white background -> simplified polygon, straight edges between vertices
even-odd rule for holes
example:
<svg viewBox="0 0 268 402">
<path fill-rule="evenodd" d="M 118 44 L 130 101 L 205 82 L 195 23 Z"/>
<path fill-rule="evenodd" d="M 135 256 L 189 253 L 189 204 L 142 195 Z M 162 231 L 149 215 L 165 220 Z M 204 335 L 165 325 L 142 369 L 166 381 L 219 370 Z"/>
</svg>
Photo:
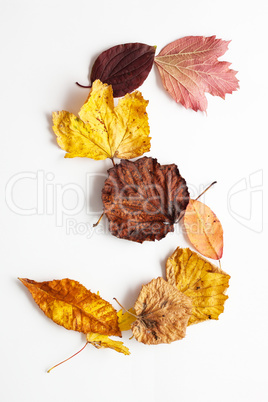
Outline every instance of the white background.
<svg viewBox="0 0 268 402">
<path fill-rule="evenodd" d="M 35 401 L 144 401 L 148 402 L 195 401 L 263 402 L 268 400 L 267 377 L 267 279 L 267 228 L 264 207 L 267 203 L 264 185 L 267 181 L 267 27 L 267 1 L 170 1 L 71 1 L 1 0 L 1 63 L 1 249 L 1 374 L 0 398 L 2 402 Z M 105 49 L 121 43 L 141 42 L 157 46 L 157 53 L 171 41 L 187 35 L 215 36 L 232 41 L 226 54 L 220 59 L 232 62 L 232 68 L 239 71 L 240 90 L 222 99 L 208 95 L 208 114 L 186 110 L 177 104 L 163 89 L 155 66 L 140 90 L 149 102 L 148 110 L 152 141 L 150 156 L 157 157 L 160 163 L 176 163 L 187 182 L 193 198 L 215 179 L 218 183 L 202 199 L 217 215 L 223 224 L 225 244 L 221 267 L 232 276 L 224 313 L 218 321 L 207 322 L 188 328 L 186 339 L 167 345 L 147 346 L 130 339 L 131 333 L 124 333 L 123 340 L 132 352 L 128 357 L 111 350 L 98 350 L 89 345 L 81 354 L 48 374 L 47 369 L 80 349 L 85 343 L 84 335 L 57 326 L 41 312 L 17 277 L 25 277 L 40 281 L 68 277 L 77 280 L 110 302 L 116 297 L 128 308 L 133 306 L 142 284 L 164 274 L 165 261 L 177 246 L 190 246 L 180 229 L 159 242 L 140 245 L 113 237 L 108 232 L 106 218 L 93 233 L 91 226 L 97 219 L 102 209 L 100 194 L 110 162 L 78 158 L 64 160 L 64 153 L 57 145 L 51 127 L 51 111 L 66 110 L 77 114 L 87 96 L 87 90 L 76 87 L 75 82 L 88 83 L 88 75 L 95 57 Z"/>
</svg>

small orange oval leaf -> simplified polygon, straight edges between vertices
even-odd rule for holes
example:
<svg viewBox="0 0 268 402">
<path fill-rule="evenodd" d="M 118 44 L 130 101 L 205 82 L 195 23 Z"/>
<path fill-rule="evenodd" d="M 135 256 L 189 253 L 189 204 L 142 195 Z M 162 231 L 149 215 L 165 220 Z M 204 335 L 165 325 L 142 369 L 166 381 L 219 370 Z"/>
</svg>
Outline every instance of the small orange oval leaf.
<svg viewBox="0 0 268 402">
<path fill-rule="evenodd" d="M 190 241 L 197 250 L 204 256 L 217 260 L 221 258 L 223 253 L 223 231 L 222 226 L 218 218 L 210 208 L 201 202 L 196 200 L 191 199 L 189 202 L 185 212 L 184 221 L 185 229 Z"/>
</svg>

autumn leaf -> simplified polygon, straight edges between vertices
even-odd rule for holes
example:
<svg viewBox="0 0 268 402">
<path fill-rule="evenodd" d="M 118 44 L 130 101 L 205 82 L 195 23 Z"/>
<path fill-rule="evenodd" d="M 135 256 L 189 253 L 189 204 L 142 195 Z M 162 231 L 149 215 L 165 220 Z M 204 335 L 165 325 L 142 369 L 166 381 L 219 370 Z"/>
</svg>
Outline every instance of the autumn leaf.
<svg viewBox="0 0 268 402">
<path fill-rule="evenodd" d="M 196 200 L 191 199 L 189 202 L 185 211 L 184 220 L 184 224 L 189 240 L 200 253 L 209 258 L 216 259 L 221 259 L 223 252 L 223 231 L 222 226 L 218 218 L 210 208 L 201 202 Z"/>
<path fill-rule="evenodd" d="M 128 355 L 130 354 L 129 349 L 125 346 L 124 346 L 123 342 L 119 341 L 112 340 L 106 335 L 102 335 L 94 333 L 88 333 L 86 334 L 87 340 L 88 342 L 94 346 L 99 349 L 104 348 L 109 348 L 113 349 L 118 352 L 123 354 Z"/>
<path fill-rule="evenodd" d="M 178 291 L 176 287 L 171 285 L 162 278 L 153 279 L 149 284 L 143 286 L 136 302 L 134 308 L 138 317 L 136 321 L 132 324 L 132 329 L 135 339 L 146 344 L 151 344 L 170 343 L 185 337 L 186 329 L 191 313 L 192 303 L 189 297 Z"/>
<path fill-rule="evenodd" d="M 104 300 L 99 296 L 86 289 L 83 285 L 76 281 L 69 279 L 56 280 L 44 282 L 36 282 L 32 280 L 19 278 L 22 283 L 28 288 L 37 304 L 46 315 L 46 316 L 67 329 L 82 332 L 86 334 L 92 332 L 104 335 L 112 335 L 121 336 L 121 332 L 118 326 L 118 320 L 117 313 L 111 304 Z"/>
<path fill-rule="evenodd" d="M 229 285 L 230 276 L 217 267 L 188 248 L 183 249 L 178 247 L 168 259 L 166 265 L 166 274 L 167 280 L 170 284 L 175 286 L 178 290 L 191 299 L 192 303 L 192 313 L 188 325 L 198 323 L 209 319 L 213 319 L 217 320 L 219 316 L 224 310 L 224 303 L 228 297 L 224 294 Z"/>
<path fill-rule="evenodd" d="M 214 36 L 209 37 L 197 36 L 187 36 L 171 43 L 162 49 L 158 56 L 155 57 L 155 62 L 159 70 L 164 87 L 176 101 L 181 103 L 186 108 L 191 108 L 196 111 L 198 110 L 205 111 L 207 108 L 207 100 L 204 93 L 219 96 L 225 100 L 225 94 L 230 94 L 239 88 L 238 81 L 235 76 L 237 72 L 229 68 L 231 63 L 223 61 L 218 61 L 218 57 L 222 56 L 227 51 L 230 41 L 219 40 Z"/>
<path fill-rule="evenodd" d="M 112 87 L 98 80 L 93 83 L 92 89 L 86 102 L 82 107 L 79 113 L 80 118 L 66 111 L 56 112 L 53 113 L 53 129 L 56 135 L 59 146 L 68 153 L 64 156 L 69 158 L 78 157 L 86 157 L 98 160 L 117 157 L 123 159 L 128 159 L 137 157 L 150 150 L 150 143 L 148 117 L 146 111 L 148 101 L 144 100 L 141 93 L 137 91 L 131 94 L 127 94 L 124 98 L 119 100 L 118 105 L 114 107 L 113 93 Z"/>
<path fill-rule="evenodd" d="M 131 329 L 131 327 L 132 323 L 136 320 L 134 308 L 130 308 L 130 309 L 124 312 L 123 311 L 122 309 L 117 312 L 118 320 L 118 325 L 121 331 L 126 331 Z"/>
<path fill-rule="evenodd" d="M 114 46 L 101 53 L 96 60 L 93 65 L 91 73 L 91 83 L 98 79 L 104 83 L 112 85 L 114 97 L 120 97 L 137 89 L 144 81 L 147 77 L 153 65 L 156 47 L 140 43 L 127 43 Z"/>
<path fill-rule="evenodd" d="M 166 236 L 166 233 L 174 231 L 174 225 L 178 220 L 188 203 L 189 199 L 189 194 L 185 180 L 182 178 L 176 165 L 160 165 L 154 158 L 143 157 L 134 162 L 123 160 L 108 171 L 109 176 L 104 185 L 102 192 L 102 199 L 105 213 L 109 220 L 109 229 L 112 234 L 117 237 L 141 243 L 146 240 L 159 240 Z"/>
<path fill-rule="evenodd" d="M 32 280 L 19 278 L 22 283 L 27 287 L 37 304 L 46 315 L 56 323 L 70 330 L 75 330 L 86 334 L 87 342 L 98 348 L 110 348 L 126 355 L 130 354 L 129 349 L 123 345 L 123 342 L 111 340 L 108 335 L 121 336 L 121 331 L 118 324 L 118 318 L 117 313 L 110 303 L 104 300 L 97 294 L 91 292 L 78 282 L 70 279 L 55 280 L 46 282 L 36 282 Z M 47 371 L 49 372 L 54 368 L 63 363 L 63 361 Z"/>
</svg>

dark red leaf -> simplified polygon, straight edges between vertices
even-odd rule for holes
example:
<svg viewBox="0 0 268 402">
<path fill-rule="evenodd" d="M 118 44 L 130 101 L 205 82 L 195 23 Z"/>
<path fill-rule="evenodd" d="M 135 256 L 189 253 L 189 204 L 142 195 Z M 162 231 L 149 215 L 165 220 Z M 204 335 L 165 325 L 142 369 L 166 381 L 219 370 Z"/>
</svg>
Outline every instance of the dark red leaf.
<svg viewBox="0 0 268 402">
<path fill-rule="evenodd" d="M 127 93 L 130 93 L 141 85 L 147 77 L 152 67 L 156 48 L 155 47 L 140 43 L 126 43 L 128 44 L 123 44 L 112 47 L 100 54 L 93 65 L 90 78 L 92 83 L 97 79 L 101 80 L 104 83 L 112 85 L 114 98 L 123 96 Z"/>
<path fill-rule="evenodd" d="M 189 200 L 189 194 L 185 180 L 182 178 L 176 165 L 161 165 L 154 158 L 143 157 L 134 162 L 127 160 L 122 160 L 120 164 L 116 165 L 108 171 L 109 176 L 104 185 L 102 192 L 102 197 L 104 208 L 104 212 L 108 218 L 110 224 L 109 228 L 111 233 L 117 237 L 141 243 L 146 240 L 159 240 L 166 236 L 167 233 L 174 231 L 174 225 L 178 220 L 182 212 L 187 207 Z"/>
</svg>

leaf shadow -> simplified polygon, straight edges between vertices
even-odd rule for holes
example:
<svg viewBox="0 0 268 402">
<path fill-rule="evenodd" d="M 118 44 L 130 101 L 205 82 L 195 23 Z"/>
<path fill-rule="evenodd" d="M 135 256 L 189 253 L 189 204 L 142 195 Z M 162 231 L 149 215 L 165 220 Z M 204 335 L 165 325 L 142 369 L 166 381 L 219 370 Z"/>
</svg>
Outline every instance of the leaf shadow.
<svg viewBox="0 0 268 402">
<path fill-rule="evenodd" d="M 52 128 L 53 124 L 52 120 L 52 116 L 51 113 L 47 113 L 45 114 L 48 126 L 47 128 L 51 135 L 50 137 L 50 141 L 53 145 L 57 145 L 57 141 L 56 136 Z"/>
<path fill-rule="evenodd" d="M 108 176 L 107 171 L 111 166 L 110 165 L 109 160 L 104 161 L 100 160 L 102 161 L 98 161 L 100 164 L 100 168 L 92 173 L 87 173 L 87 184 L 89 191 L 89 196 L 87 202 L 87 206 L 88 210 L 93 212 L 97 215 L 101 215 L 103 210 L 102 197 L 102 191 L 104 183 Z M 97 163 L 95 160 L 94 163 Z"/>
<path fill-rule="evenodd" d="M 168 258 L 171 254 L 172 253 L 167 253 L 167 256 L 165 258 L 161 258 L 160 261 L 160 265 L 163 279 L 167 280 L 166 279 L 166 262 Z"/>
<path fill-rule="evenodd" d="M 63 109 L 61 110 L 65 110 L 78 116 L 78 114 L 81 108 L 85 102 L 87 98 L 89 93 L 89 89 L 86 89 L 78 87 L 74 82 L 73 84 L 68 91 L 65 101 L 63 104 Z"/>
<path fill-rule="evenodd" d="M 166 92 L 163 86 L 162 80 L 160 74 L 158 70 L 158 68 L 155 62 L 154 63 L 153 68 L 152 70 L 154 71 L 156 84 L 158 88 L 159 88 L 165 92 Z M 168 95 L 167 92 L 166 95 Z"/>
<path fill-rule="evenodd" d="M 160 260 L 160 266 L 163 279 L 167 280 L 166 279 L 166 263 L 168 259 L 172 254 L 174 251 L 174 247 L 172 247 L 171 244 L 168 250 L 165 255 L 165 257 L 162 257 Z"/>
<path fill-rule="evenodd" d="M 34 310 L 38 313 L 36 314 L 40 314 L 40 316 L 43 316 L 44 314 L 43 314 L 41 309 L 35 301 L 33 297 L 28 288 L 17 278 L 17 279 L 20 282 L 15 284 L 20 287 L 24 292 L 25 296 Z M 45 319 L 49 322 L 51 320 L 45 313 Z M 15 283 L 16 279 L 15 279 L 13 279 Z"/>
<path fill-rule="evenodd" d="M 13 278 L 14 284 L 20 288 L 24 291 L 25 296 L 33 307 L 37 310 L 41 310 L 40 309 L 37 305 L 28 289 L 25 286 L 19 279 L 20 278 Z"/>
<path fill-rule="evenodd" d="M 128 309 L 135 306 L 134 305 L 137 299 L 143 285 L 144 285 L 144 281 L 141 280 L 139 283 L 132 287 L 128 289 L 128 290 L 120 303 L 127 309 Z M 120 307 L 119 308 L 120 310 Z"/>
<path fill-rule="evenodd" d="M 180 225 L 180 232 L 182 236 L 184 241 L 187 245 L 187 247 L 193 246 L 192 245 L 187 234 L 186 228 L 184 224 L 184 219 L 182 218 L 180 222 L 177 224 Z"/>
<path fill-rule="evenodd" d="M 91 71 L 94 64 L 98 56 L 104 51 L 108 49 L 109 48 L 106 48 L 104 49 L 99 52 L 95 52 L 94 56 L 92 56 L 90 61 L 89 66 L 87 77 L 88 81 L 88 85 L 91 85 L 92 84 L 90 79 L 91 77 Z"/>
<path fill-rule="evenodd" d="M 85 92 L 79 90 L 77 86 L 72 86 L 72 87 L 68 92 L 66 99 L 62 106 L 59 107 L 58 110 L 65 110 L 76 115 L 77 115 L 87 98 L 88 92 L 85 95 Z M 52 115 L 52 111 L 45 114 L 48 126 L 48 129 L 51 135 L 51 142 L 55 145 L 57 145 L 57 141 L 56 136 L 52 128 L 53 126 Z"/>
<path fill-rule="evenodd" d="M 108 49 L 108 47 L 105 47 L 103 50 L 96 52 L 95 53 L 91 58 L 89 64 L 87 76 L 87 81 L 89 82 L 82 82 L 78 81 L 79 84 L 83 85 L 88 86 L 92 85 L 91 78 L 91 74 L 92 68 L 96 60 L 101 53 Z M 113 44 L 112 46 L 114 46 Z M 89 88 L 88 89 L 89 91 Z"/>
</svg>

